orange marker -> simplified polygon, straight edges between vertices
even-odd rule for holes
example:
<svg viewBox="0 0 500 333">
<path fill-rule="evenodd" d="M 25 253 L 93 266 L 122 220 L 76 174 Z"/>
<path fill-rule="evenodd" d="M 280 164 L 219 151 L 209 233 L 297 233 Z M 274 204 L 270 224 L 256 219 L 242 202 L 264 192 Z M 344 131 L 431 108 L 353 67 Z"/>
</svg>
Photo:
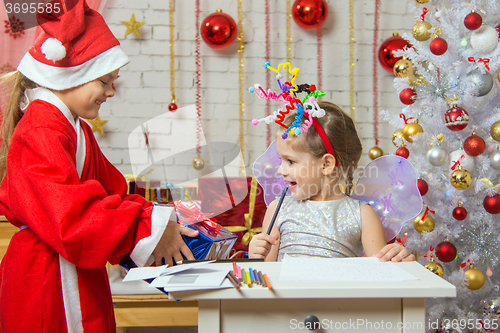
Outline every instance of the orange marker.
<svg viewBox="0 0 500 333">
<path fill-rule="evenodd" d="M 263 277 L 266 284 L 269 290 L 273 289 L 272 288 L 272 286 L 266 274 L 263 274 Z"/>
</svg>

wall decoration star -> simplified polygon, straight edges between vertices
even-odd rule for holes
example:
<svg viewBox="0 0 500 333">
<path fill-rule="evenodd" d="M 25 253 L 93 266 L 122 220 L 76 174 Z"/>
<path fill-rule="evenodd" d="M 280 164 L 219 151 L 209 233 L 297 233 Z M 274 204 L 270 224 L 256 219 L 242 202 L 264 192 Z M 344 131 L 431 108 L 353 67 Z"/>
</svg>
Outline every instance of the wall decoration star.
<svg viewBox="0 0 500 333">
<path fill-rule="evenodd" d="M 125 37 L 129 34 L 133 32 L 134 33 L 140 38 L 142 38 L 140 33 L 139 28 L 140 27 L 146 23 L 147 22 L 142 22 L 136 21 L 134 13 L 133 12 L 129 21 L 120 21 L 121 23 L 127 27 L 127 29 L 125 33 Z"/>
<path fill-rule="evenodd" d="M 93 132 L 98 131 L 102 135 L 104 135 L 104 132 L 102 127 L 106 122 L 107 124 L 108 120 L 101 120 L 99 114 L 96 119 L 92 120 L 88 120 L 89 122 L 92 126 L 92 130 Z"/>
</svg>

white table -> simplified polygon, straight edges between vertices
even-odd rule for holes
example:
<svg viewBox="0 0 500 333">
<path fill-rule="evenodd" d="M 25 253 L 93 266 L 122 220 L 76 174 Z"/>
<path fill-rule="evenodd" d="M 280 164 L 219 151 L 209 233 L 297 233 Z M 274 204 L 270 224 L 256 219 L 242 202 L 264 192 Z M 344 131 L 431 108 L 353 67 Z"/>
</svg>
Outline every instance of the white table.
<svg viewBox="0 0 500 333">
<path fill-rule="evenodd" d="M 319 328 L 314 332 L 402 332 L 407 333 L 424 332 L 429 323 L 425 321 L 425 297 L 456 297 L 456 287 L 429 271 L 417 262 L 395 263 L 399 267 L 420 279 L 418 280 L 399 282 L 358 282 L 314 283 L 280 282 L 281 263 L 260 263 L 238 263 L 243 268 L 251 267 L 267 274 L 272 285 L 273 291 L 256 284 L 251 288 L 244 286 L 239 291 L 235 289 L 204 290 L 169 293 L 171 298 L 180 299 L 198 299 L 199 310 L 198 315 L 198 333 L 224 332 L 272 332 L 309 331 L 304 323 L 304 319 L 310 315 L 316 316 L 319 320 Z M 213 265 L 226 265 L 229 269 L 232 264 L 218 263 Z"/>
</svg>

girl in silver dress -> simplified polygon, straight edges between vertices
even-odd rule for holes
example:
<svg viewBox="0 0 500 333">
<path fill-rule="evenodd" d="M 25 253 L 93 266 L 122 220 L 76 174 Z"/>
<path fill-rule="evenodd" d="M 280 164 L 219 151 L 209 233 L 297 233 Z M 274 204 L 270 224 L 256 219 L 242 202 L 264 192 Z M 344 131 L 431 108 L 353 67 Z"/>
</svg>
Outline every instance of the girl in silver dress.
<svg viewBox="0 0 500 333">
<path fill-rule="evenodd" d="M 358 257 L 363 255 L 377 257 L 382 261 L 415 261 L 415 256 L 399 243 L 386 244 L 383 226 L 378 216 L 370 206 L 349 197 L 352 188 L 353 176 L 362 152 L 362 146 L 352 119 L 335 104 L 328 102 L 318 102 L 319 107 L 325 111 L 325 116 L 314 119 L 308 131 L 297 136 L 291 134 L 285 139 L 283 127 L 276 133 L 277 150 L 282 161 L 278 172 L 288 184 L 291 195 L 285 198 L 279 212 L 278 217 L 269 235 L 264 232 L 253 237 L 249 247 L 249 258 L 263 258 L 267 261 L 281 261 L 285 255 L 305 257 Z M 269 205 L 263 223 L 262 230 L 267 231 L 278 205 L 276 200 Z M 296 119 L 296 114 L 289 114 L 284 121 L 284 125 L 291 126 Z"/>
</svg>

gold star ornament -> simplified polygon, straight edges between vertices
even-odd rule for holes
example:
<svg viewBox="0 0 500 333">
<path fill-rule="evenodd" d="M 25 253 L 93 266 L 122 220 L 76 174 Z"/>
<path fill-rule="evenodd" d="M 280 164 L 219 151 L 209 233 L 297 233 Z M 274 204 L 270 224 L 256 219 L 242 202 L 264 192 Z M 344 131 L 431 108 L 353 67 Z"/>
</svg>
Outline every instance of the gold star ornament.
<svg viewBox="0 0 500 333">
<path fill-rule="evenodd" d="M 139 28 L 140 27 L 146 23 L 147 22 L 140 22 L 136 21 L 134 13 L 133 12 L 129 21 L 120 21 L 121 23 L 127 27 L 127 29 L 125 33 L 125 37 L 129 34 L 133 32 L 134 33 L 140 38 L 142 38 L 140 33 Z"/>
<path fill-rule="evenodd" d="M 92 131 L 94 132 L 99 131 L 100 135 L 104 135 L 104 132 L 102 127 L 106 122 L 107 124 L 108 120 L 101 120 L 99 114 L 96 119 L 92 120 L 88 120 L 89 122 L 92 126 Z"/>
</svg>

